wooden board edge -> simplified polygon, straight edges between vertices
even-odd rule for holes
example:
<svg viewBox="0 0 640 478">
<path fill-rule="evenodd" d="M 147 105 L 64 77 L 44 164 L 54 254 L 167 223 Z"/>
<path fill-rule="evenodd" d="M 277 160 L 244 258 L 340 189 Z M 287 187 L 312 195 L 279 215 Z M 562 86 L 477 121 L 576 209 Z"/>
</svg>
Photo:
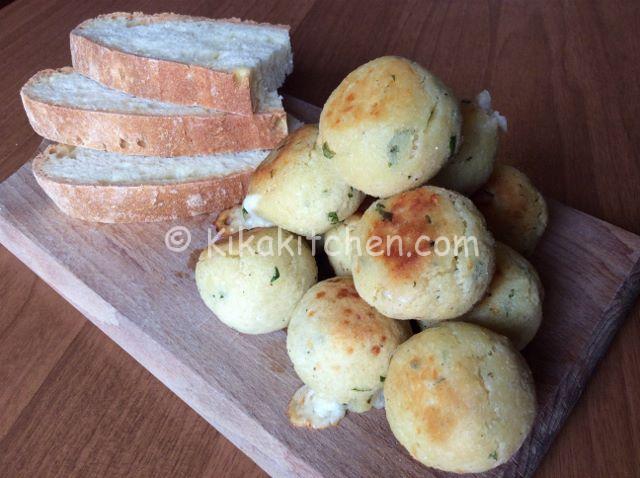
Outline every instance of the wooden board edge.
<svg viewBox="0 0 640 478">
<path fill-rule="evenodd" d="M 119 346 L 183 401 L 271 476 L 310 477 L 322 478 L 320 472 L 293 454 L 285 445 L 263 428 L 261 424 L 235 404 L 147 334 L 94 291 L 63 265 L 59 263 L 34 241 L 20 231 L 4 215 L 0 213 L 0 243 Z M 123 322 L 127 322 L 126 333 L 120 328 Z M 210 410 L 225 410 L 215 416 Z M 78 296 L 82 296 L 84 300 L 74 300 Z M 163 357 L 162 364 L 156 357 Z M 145 344 L 136 348 L 133 344 Z M 66 292 L 73 290 L 73 295 Z M 253 439 L 245 439 L 250 435 Z"/>
<path fill-rule="evenodd" d="M 608 351 L 613 340 L 628 317 L 640 294 L 640 257 L 637 257 L 624 281 L 618 288 L 608 305 L 604 308 L 592 335 L 591 341 L 585 346 L 584 351 L 574 362 L 560 382 L 561 385 L 556 392 L 553 403 L 561 402 L 563 407 L 568 412 L 558 415 L 558 419 L 547 418 L 544 422 L 552 425 L 542 432 L 542 436 L 529 436 L 530 448 L 536 448 L 531 450 L 526 461 L 523 469 L 517 470 L 517 476 L 529 478 L 535 474 L 552 445 L 576 406 L 597 367 Z M 628 234 L 634 234 L 616 226 L 612 226 Z M 540 413 L 553 413 L 553 410 L 540 410 Z"/>
</svg>

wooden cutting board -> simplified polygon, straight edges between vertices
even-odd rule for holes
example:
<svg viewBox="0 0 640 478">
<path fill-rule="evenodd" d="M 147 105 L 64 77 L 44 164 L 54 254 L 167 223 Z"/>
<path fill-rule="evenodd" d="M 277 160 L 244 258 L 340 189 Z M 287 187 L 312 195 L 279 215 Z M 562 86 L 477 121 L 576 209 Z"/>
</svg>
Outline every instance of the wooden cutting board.
<svg viewBox="0 0 640 478">
<path fill-rule="evenodd" d="M 192 271 L 199 252 L 206 244 L 213 215 L 172 223 L 115 225 L 89 224 L 61 215 L 34 181 L 29 163 L 0 185 L 0 242 L 26 264 L 189 405 L 274 476 L 407 477 L 448 476 L 415 463 L 393 437 L 381 410 L 349 415 L 337 427 L 321 431 L 300 430 L 289 425 L 285 411 L 291 395 L 300 385 L 286 354 L 284 331 L 260 336 L 241 335 L 218 322 L 199 299 Z M 550 200 L 550 225 L 532 260 L 539 271 L 545 288 L 544 321 L 539 333 L 524 353 L 533 371 L 538 390 L 539 412 L 532 433 L 511 462 L 480 476 L 531 476 L 579 397 L 593 369 L 605 351 L 640 291 L 640 237 L 556 202 Z M 188 229 L 191 243 L 183 252 L 171 251 L 165 245 L 166 232 L 177 225 Z M 308 122 L 317 121 L 319 109 L 289 97 L 287 107 L 292 114 Z"/>
</svg>

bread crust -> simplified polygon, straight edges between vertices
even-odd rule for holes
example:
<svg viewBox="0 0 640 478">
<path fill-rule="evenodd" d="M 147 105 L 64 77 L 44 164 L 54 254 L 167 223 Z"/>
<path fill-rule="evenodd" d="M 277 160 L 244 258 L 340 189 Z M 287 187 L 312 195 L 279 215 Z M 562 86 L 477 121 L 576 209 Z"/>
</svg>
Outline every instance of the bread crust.
<svg viewBox="0 0 640 478">
<path fill-rule="evenodd" d="M 60 210 L 69 216 L 86 221 L 109 223 L 155 222 L 191 217 L 196 215 L 216 212 L 241 202 L 246 193 L 250 176 L 254 172 L 250 169 L 232 175 L 187 182 L 131 184 L 82 184 L 51 178 L 41 169 L 47 155 L 41 152 L 32 160 L 32 171 L 38 183 Z"/>
<path fill-rule="evenodd" d="M 325 102 L 319 121 L 318 146 L 329 152 L 329 160 L 337 175 L 351 186 L 369 195 L 381 198 L 391 196 L 423 184 L 437 173 L 459 146 L 461 122 L 458 103 L 453 94 L 441 81 L 417 63 L 398 56 L 384 56 L 361 65 L 346 76 Z"/>
<path fill-rule="evenodd" d="M 354 236 L 358 239 L 361 253 L 352 254 L 352 272 L 356 287 L 362 298 L 386 316 L 398 319 L 450 320 L 468 312 L 485 294 L 494 271 L 494 241 L 485 224 L 483 217 L 470 200 L 458 193 L 433 186 L 425 186 L 374 202 L 367 210 L 354 228 Z"/>
<path fill-rule="evenodd" d="M 335 277 L 316 284 L 307 291 L 293 309 L 287 333 L 287 352 L 299 378 L 315 392 L 324 398 L 348 405 L 350 410 L 362 412 L 371 408 L 371 399 L 383 386 L 390 359 L 398 346 L 410 337 L 411 331 L 409 323 L 388 318 L 368 304 L 359 296 L 351 277 Z"/>
<path fill-rule="evenodd" d="M 119 50 L 88 38 L 82 35 L 83 26 L 97 19 L 112 19 L 143 20 L 147 23 L 158 23 L 170 20 L 203 20 L 222 23 L 245 23 L 259 26 L 263 24 L 250 21 L 243 21 L 237 18 L 218 20 L 167 13 L 152 15 L 146 15 L 140 12 L 128 13 L 118 12 L 87 20 L 76 27 L 70 34 L 70 44 L 73 68 L 80 73 L 110 87 L 138 96 L 168 102 L 190 105 L 195 105 L 243 114 L 251 114 L 257 109 L 257 102 L 254 97 L 252 72 L 248 69 L 239 69 L 233 72 L 220 70 L 168 60 L 145 57 Z M 289 26 L 279 25 L 268 25 L 284 29 L 289 30 Z"/>
<path fill-rule="evenodd" d="M 544 232 L 548 223 L 548 211 L 545 199 L 527 176 L 515 167 L 503 164 L 497 164 L 488 180 L 471 198 L 486 219 L 489 228 L 496 238 L 526 256 L 531 255 Z"/>
<path fill-rule="evenodd" d="M 413 336 L 397 348 L 391 360 L 384 385 L 385 413 L 392 433 L 414 458 L 426 466 L 455 473 L 481 473 L 505 463 L 520 447 L 531 430 L 536 414 L 536 402 L 535 387 L 531 372 L 525 360 L 504 337 L 476 325 L 451 321 L 426 330 Z"/>
<path fill-rule="evenodd" d="M 55 142 L 132 155 L 173 156 L 186 156 L 274 148 L 287 136 L 286 114 L 284 110 L 276 110 L 248 115 L 223 114 L 215 115 L 156 115 L 134 114 L 80 109 L 46 102 L 32 98 L 25 92 L 30 83 L 42 75 L 53 74 L 57 70 L 44 70 L 31 79 L 21 90 L 22 101 L 32 127 L 40 135 Z"/>
<path fill-rule="evenodd" d="M 322 154 L 315 145 L 318 133 L 317 125 L 310 124 L 301 127 L 294 132 L 259 165 L 251 180 L 248 193 L 256 198 L 253 213 L 291 232 L 308 237 L 323 233 L 355 212 L 364 199 L 364 194 L 350 186 L 336 175 Z"/>
</svg>

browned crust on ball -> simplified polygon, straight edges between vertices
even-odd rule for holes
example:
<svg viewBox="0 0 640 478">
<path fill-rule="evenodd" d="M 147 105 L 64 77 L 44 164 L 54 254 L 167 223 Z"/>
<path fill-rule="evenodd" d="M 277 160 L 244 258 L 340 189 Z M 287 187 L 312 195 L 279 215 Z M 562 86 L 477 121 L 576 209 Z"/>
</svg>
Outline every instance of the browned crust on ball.
<svg viewBox="0 0 640 478">
<path fill-rule="evenodd" d="M 382 253 L 379 258 L 386 266 L 392 277 L 402 279 L 412 277 L 418 270 L 434 260 L 432 252 L 434 247 L 434 243 L 421 240 L 424 236 L 435 239 L 448 231 L 453 224 L 443 212 L 441 203 L 447 203 L 449 199 L 436 192 L 429 191 L 423 188 L 417 188 L 378 202 L 377 214 L 374 213 L 368 237 L 380 237 L 382 241 L 379 246 L 372 248 L 373 252 Z M 412 254 L 407 254 L 407 251 L 419 251 L 426 255 Z M 398 241 L 390 238 L 401 239 L 402 247 Z"/>
<path fill-rule="evenodd" d="M 196 215 L 215 212 L 239 203 L 245 195 L 252 170 L 243 171 L 232 175 L 195 181 L 175 183 L 123 184 L 104 185 L 100 184 L 81 184 L 61 181 L 47 176 L 42 169 L 42 164 L 46 159 L 46 153 L 41 153 L 33 159 L 32 168 L 36 180 L 50 198 L 62 212 L 75 218 L 87 221 L 109 223 L 154 222 L 192 217 Z"/>
<path fill-rule="evenodd" d="M 43 102 L 30 97 L 23 88 L 21 95 L 26 113 L 33 128 L 39 135 L 56 142 L 131 155 L 172 156 L 184 156 L 212 154 L 258 149 L 274 149 L 287 134 L 286 115 L 283 109 L 250 115 L 223 114 L 204 116 L 175 116 L 143 115 L 80 109 Z M 46 70 L 33 77 L 32 81 L 41 75 L 55 73 L 55 70 Z"/>
<path fill-rule="evenodd" d="M 397 110 L 401 107 L 411 108 L 413 102 L 412 91 L 417 91 L 422 94 L 423 89 L 420 84 L 420 75 L 414 68 L 413 63 L 401 57 L 389 56 L 383 61 L 379 58 L 363 65 L 349 74 L 332 94 L 322 113 L 327 126 L 334 130 L 351 128 L 355 124 L 388 120 L 398 115 Z"/>
<path fill-rule="evenodd" d="M 90 19 L 77 26 L 70 34 L 71 53 L 73 67 L 80 73 L 108 86 L 134 95 L 168 102 L 191 105 L 195 105 L 248 115 L 253 112 L 257 105 L 253 98 L 251 71 L 246 70 L 246 75 L 238 75 L 233 72 L 220 70 L 168 60 L 149 58 L 121 51 L 115 48 L 107 46 L 83 36 L 82 31 L 85 25 L 97 19 Z M 203 20 L 220 23 L 245 23 L 259 26 L 263 24 L 234 18 L 218 20 L 213 20 L 202 17 L 192 17 L 170 13 L 147 15 L 139 12 L 131 13 L 120 12 L 96 17 L 110 19 L 123 18 L 148 23 L 159 23 L 169 20 L 186 20 L 199 21 Z M 289 30 L 289 26 L 279 25 L 269 25 Z"/>
<path fill-rule="evenodd" d="M 498 164 L 487 182 L 473 195 L 472 199 L 486 219 L 489 228 L 497 239 L 524 255 L 532 254 L 548 223 L 548 210 L 544 198 L 526 175 L 513 166 Z"/>
<path fill-rule="evenodd" d="M 301 157 L 305 157 L 309 155 L 315 144 L 318 133 L 318 127 L 314 124 L 309 124 L 301 127 L 287 136 L 269 155 L 259 166 L 254 173 L 252 180 L 252 185 L 259 190 L 272 188 L 274 184 L 273 179 L 279 170 L 285 169 L 299 161 Z"/>
</svg>

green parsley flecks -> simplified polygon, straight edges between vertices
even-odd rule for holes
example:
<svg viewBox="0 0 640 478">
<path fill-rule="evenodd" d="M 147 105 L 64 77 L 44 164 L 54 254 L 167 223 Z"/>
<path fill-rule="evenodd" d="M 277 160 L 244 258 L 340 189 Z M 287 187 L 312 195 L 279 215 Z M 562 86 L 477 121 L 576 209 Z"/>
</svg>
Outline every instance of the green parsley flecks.
<svg viewBox="0 0 640 478">
<path fill-rule="evenodd" d="M 242 212 L 243 218 L 246 220 L 247 219 L 249 215 L 248 212 L 245 207 L 242 207 Z"/>
<path fill-rule="evenodd" d="M 278 267 L 275 267 L 274 269 L 274 273 L 270 281 L 270 284 L 272 284 L 277 280 L 280 278 L 280 273 Z"/>
<path fill-rule="evenodd" d="M 392 145 L 389 150 L 388 153 L 388 166 L 391 167 L 396 164 L 397 164 L 398 160 L 399 145 Z"/>
<path fill-rule="evenodd" d="M 386 379 L 386 377 L 384 376 L 380 376 L 380 382 L 384 383 Z"/>
<path fill-rule="evenodd" d="M 348 198 L 353 198 L 354 196 L 354 188 L 352 187 L 350 187 L 350 189 L 347 194 Z"/>
<path fill-rule="evenodd" d="M 497 461 L 498 459 L 498 457 L 497 450 L 495 450 L 490 454 L 488 456 L 489 458 Z"/>
<path fill-rule="evenodd" d="M 389 168 L 399 163 L 401 151 L 408 151 L 415 135 L 415 130 L 411 129 L 401 129 L 403 130 L 396 131 L 387 145 L 387 164 Z"/>
<path fill-rule="evenodd" d="M 333 158 L 335 156 L 335 152 L 331 150 L 327 142 L 324 142 L 322 146 L 322 151 L 324 156 L 329 159 Z"/>
<path fill-rule="evenodd" d="M 453 156 L 454 152 L 455 153 L 457 141 L 457 136 L 453 135 L 455 136 L 451 136 L 449 142 L 450 156 Z"/>
<path fill-rule="evenodd" d="M 350 390 L 358 392 L 370 392 L 371 390 L 372 389 L 362 388 L 353 388 Z"/>
<path fill-rule="evenodd" d="M 375 209 L 382 217 L 383 221 L 392 221 L 393 217 L 393 213 L 386 211 L 385 206 L 385 205 L 380 202 L 378 202 L 375 207 Z"/>
<path fill-rule="evenodd" d="M 333 212 L 329 212 L 327 215 L 330 221 L 330 223 L 334 225 L 339 223 L 340 221 L 340 220 L 336 211 L 331 211 Z"/>
</svg>

